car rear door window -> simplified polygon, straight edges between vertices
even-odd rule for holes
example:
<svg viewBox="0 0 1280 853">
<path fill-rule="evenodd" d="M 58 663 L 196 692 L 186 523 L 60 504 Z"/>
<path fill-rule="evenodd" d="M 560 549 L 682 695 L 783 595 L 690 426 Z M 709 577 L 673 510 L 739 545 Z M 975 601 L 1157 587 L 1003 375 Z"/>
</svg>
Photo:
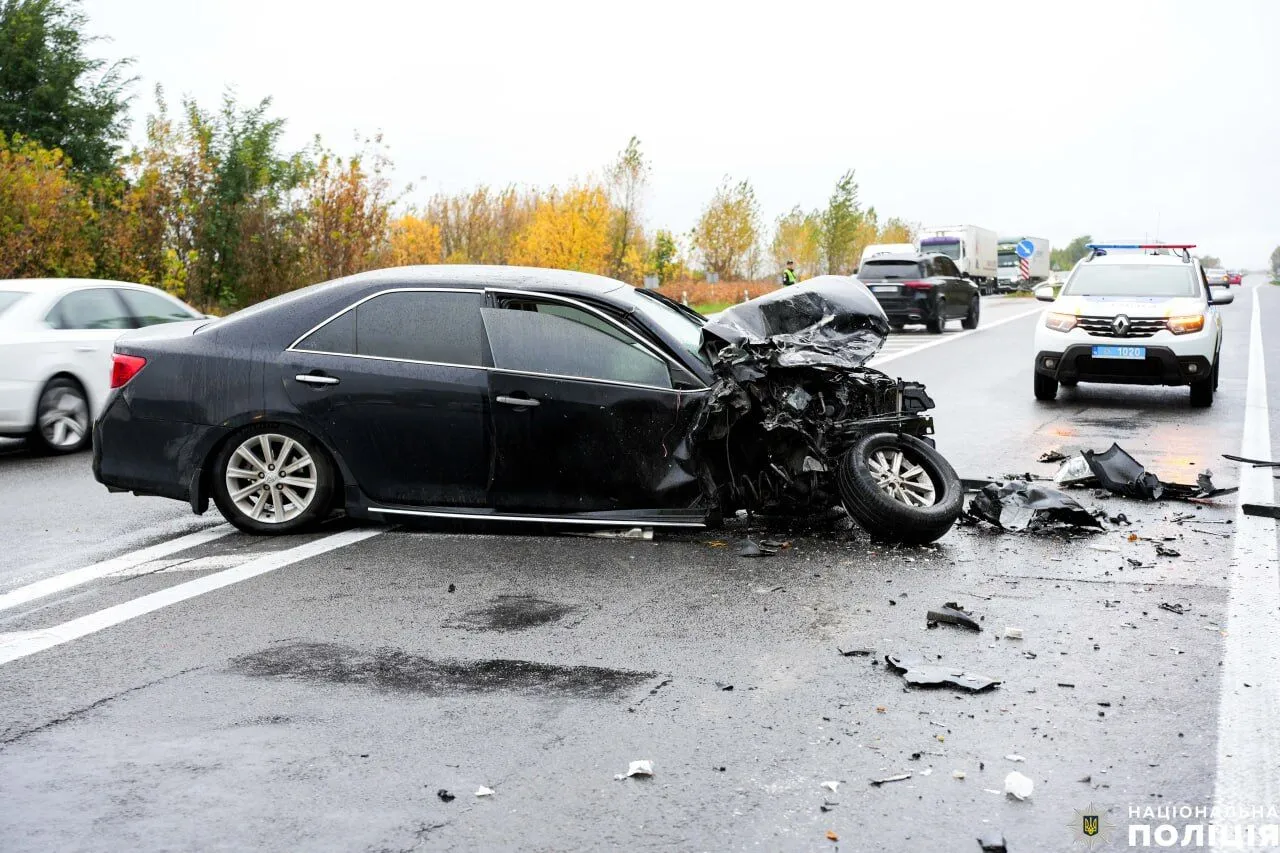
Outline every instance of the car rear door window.
<svg viewBox="0 0 1280 853">
<path fill-rule="evenodd" d="M 133 319 L 113 288 L 93 288 L 71 292 L 63 297 L 45 318 L 53 328 L 65 330 L 78 329 L 130 329 L 135 327 Z"/>
<path fill-rule="evenodd" d="M 960 277 L 960 273 L 954 262 L 947 258 L 935 258 L 934 262 L 937 268 L 937 274 L 943 276 L 956 278 Z"/>
<path fill-rule="evenodd" d="M 484 308 L 481 313 L 495 365 L 499 369 L 556 376 L 610 381 L 664 388 L 672 388 L 671 376 L 666 362 L 654 355 L 633 336 L 591 312 L 562 303 L 519 300 L 498 308 Z"/>
<path fill-rule="evenodd" d="M 484 335 L 479 311 L 484 295 L 479 292 L 426 291 L 392 291 L 375 296 L 334 318 L 299 341 L 295 349 L 314 352 L 356 355 L 467 366 L 484 365 Z"/>
<path fill-rule="evenodd" d="M 121 289 L 117 291 L 125 302 L 139 327 L 196 319 L 198 316 L 183 306 L 175 303 L 160 295 L 146 291 Z"/>
</svg>

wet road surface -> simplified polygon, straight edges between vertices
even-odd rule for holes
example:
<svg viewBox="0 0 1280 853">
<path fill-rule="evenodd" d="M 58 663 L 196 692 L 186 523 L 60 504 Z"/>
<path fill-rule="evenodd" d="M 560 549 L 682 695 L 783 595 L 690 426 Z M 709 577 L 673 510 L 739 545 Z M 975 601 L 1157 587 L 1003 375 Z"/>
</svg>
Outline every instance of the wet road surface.
<svg viewBox="0 0 1280 853">
<path fill-rule="evenodd" d="M 248 538 L 175 502 L 110 495 L 91 481 L 87 456 L 42 460 L 11 444 L 0 450 L 0 524 L 8 538 L 0 569 L 0 838 L 7 850 L 305 849 L 309 850 L 596 849 L 977 850 L 977 836 L 1000 831 L 1012 850 L 1071 850 L 1074 813 L 1093 803 L 1124 828 L 1129 806 L 1211 805 L 1221 776 L 1220 723 L 1273 685 L 1223 684 L 1231 590 L 1238 562 L 1273 557 L 1276 541 L 1242 533 L 1234 496 L 1209 507 L 1081 498 L 1134 524 L 1083 537 L 1027 537 L 959 527 L 931 548 L 884 548 L 854 534 L 786 533 L 791 546 L 764 560 L 735 556 L 735 530 L 658 535 L 654 542 L 355 526 L 341 522 L 308 537 Z M 1122 445 L 1164 478 L 1188 482 L 1211 467 L 1220 485 L 1234 485 L 1240 472 L 1219 455 L 1241 451 L 1254 294 L 1248 286 L 1227 309 L 1220 396 L 1212 410 L 1189 409 L 1186 390 L 1083 386 L 1046 405 L 1031 397 L 1031 301 L 991 301 L 978 333 L 895 335 L 881 359 L 885 371 L 925 382 L 937 403 L 938 446 L 965 478 L 1055 470 L 1034 460 L 1045 450 Z M 906 687 L 882 655 L 907 651 L 1003 682 L 982 694 Z M 983 632 L 924 625 L 927 609 L 957 600 L 980 616 Z M 1280 335 L 1264 335 L 1267 399 L 1280 401 Z M 1023 803 L 1003 795 L 1004 777 L 1014 769 L 1033 779 L 1036 791 Z M 1263 329 L 1280 327 L 1280 289 L 1261 285 Z M 616 780 L 637 759 L 653 761 L 654 777 Z M 911 772 L 911 778 L 874 787 L 869 781 Z M 1023 640 L 1003 639 L 1006 627 L 1022 627 Z"/>
</svg>

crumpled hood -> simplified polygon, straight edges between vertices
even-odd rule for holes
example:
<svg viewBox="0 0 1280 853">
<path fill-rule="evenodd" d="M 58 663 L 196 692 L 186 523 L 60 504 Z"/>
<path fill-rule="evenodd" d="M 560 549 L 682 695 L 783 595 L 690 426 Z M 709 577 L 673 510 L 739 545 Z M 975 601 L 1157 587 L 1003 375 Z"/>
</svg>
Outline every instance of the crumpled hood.
<svg viewBox="0 0 1280 853">
<path fill-rule="evenodd" d="M 771 361 L 778 366 L 827 366 L 841 368 L 859 368 L 881 348 L 890 328 L 884 311 L 865 285 L 853 277 L 829 275 L 786 287 L 727 309 L 714 321 L 704 326 L 704 332 L 730 344 L 771 345 L 775 349 Z"/>
<path fill-rule="evenodd" d="M 1114 297 L 1092 296 L 1063 296 L 1055 300 L 1049 311 L 1077 315 L 1110 316 L 1125 314 L 1131 317 L 1162 317 L 1183 316 L 1203 313 L 1206 308 L 1204 300 L 1194 297 L 1143 297 L 1121 296 Z"/>
</svg>

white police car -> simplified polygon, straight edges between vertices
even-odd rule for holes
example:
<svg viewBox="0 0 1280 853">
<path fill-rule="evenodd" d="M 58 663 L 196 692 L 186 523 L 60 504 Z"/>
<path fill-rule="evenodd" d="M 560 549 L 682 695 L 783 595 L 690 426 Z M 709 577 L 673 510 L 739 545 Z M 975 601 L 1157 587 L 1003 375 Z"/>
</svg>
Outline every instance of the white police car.
<svg viewBox="0 0 1280 853">
<path fill-rule="evenodd" d="M 1060 384 L 1071 388 L 1079 382 L 1157 385 L 1190 385 L 1191 406 L 1210 407 L 1218 381 L 1222 326 L 1217 306 L 1230 303 L 1234 297 L 1226 288 L 1211 289 L 1199 262 L 1190 256 L 1191 245 L 1090 244 L 1091 255 L 1078 262 L 1056 297 L 1052 286 L 1043 285 L 1035 291 L 1037 299 L 1054 303 L 1044 313 L 1036 329 L 1034 390 L 1037 400 L 1054 400 Z"/>
</svg>

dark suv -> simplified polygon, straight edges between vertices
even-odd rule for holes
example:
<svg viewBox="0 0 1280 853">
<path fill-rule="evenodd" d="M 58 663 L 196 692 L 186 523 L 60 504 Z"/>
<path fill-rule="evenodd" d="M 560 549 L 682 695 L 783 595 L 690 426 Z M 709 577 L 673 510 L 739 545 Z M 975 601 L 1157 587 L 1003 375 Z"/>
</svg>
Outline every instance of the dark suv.
<svg viewBox="0 0 1280 853">
<path fill-rule="evenodd" d="M 980 313 L 980 289 L 962 275 L 952 260 L 943 254 L 875 255 L 862 263 L 857 276 L 869 289 L 881 305 L 895 331 L 910 323 L 924 323 L 932 333 L 943 333 L 948 319 L 961 319 L 964 329 L 978 328 Z"/>
</svg>

